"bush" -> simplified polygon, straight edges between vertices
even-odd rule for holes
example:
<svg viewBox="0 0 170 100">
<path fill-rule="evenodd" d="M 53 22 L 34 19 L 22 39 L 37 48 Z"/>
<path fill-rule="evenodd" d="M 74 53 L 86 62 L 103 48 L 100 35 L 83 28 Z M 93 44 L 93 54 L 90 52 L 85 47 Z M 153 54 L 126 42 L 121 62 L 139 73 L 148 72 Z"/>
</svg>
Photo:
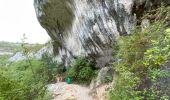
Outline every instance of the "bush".
<svg viewBox="0 0 170 100">
<path fill-rule="evenodd" d="M 108 83 L 113 81 L 113 76 L 109 75 L 105 77 L 104 82 L 104 83 Z"/>
<path fill-rule="evenodd" d="M 55 76 L 58 74 L 63 74 L 65 71 L 66 70 L 64 65 L 62 64 L 64 63 L 58 63 L 55 59 L 54 61 L 53 56 L 47 53 L 45 53 L 42 58 L 42 60 L 44 63 L 46 67 L 47 76 L 48 78 L 48 82 L 54 82 L 55 80 Z"/>
<path fill-rule="evenodd" d="M 114 69 L 119 73 L 118 77 L 115 81 L 114 87 L 110 91 L 110 100 L 158 100 L 156 99 L 163 100 L 167 100 L 167 96 L 155 87 L 148 85 L 155 81 L 159 77 L 166 77 L 167 73 L 163 71 L 160 70 L 161 66 L 165 66 L 164 65 L 170 56 L 169 44 L 170 42 L 170 34 L 169 36 L 170 31 L 164 27 L 164 23 L 163 21 L 159 21 L 152 24 L 148 29 L 143 32 L 137 31 L 132 35 L 131 36 L 121 37 L 119 43 L 118 41 L 118 46 L 119 48 L 117 52 L 117 55 L 114 57 L 118 59 L 118 60 L 114 62 Z"/>
<path fill-rule="evenodd" d="M 11 57 L 9 55 L 5 55 L 1 56 L 0 54 L 0 66 L 6 66 L 7 63 L 9 58 Z"/>
<path fill-rule="evenodd" d="M 25 99 L 24 92 L 25 94 L 26 89 L 23 85 L 18 82 L 7 74 L 5 69 L 4 68 L 0 68 L 0 81 L 1 79 L 0 86 L 0 100 L 21 100 Z"/>
<path fill-rule="evenodd" d="M 94 73 L 91 67 L 84 67 L 81 69 L 80 70 L 77 77 L 78 80 L 87 80 L 88 81 L 91 76 L 93 79 L 93 75 Z"/>
<path fill-rule="evenodd" d="M 94 66 L 94 62 L 89 60 L 90 59 L 84 58 L 79 58 L 77 59 L 76 59 L 70 68 L 69 70 L 68 68 L 67 75 L 69 77 L 73 77 L 73 81 L 74 80 L 79 83 L 85 83 L 89 84 L 91 81 L 95 76 L 96 75 L 95 70 L 93 67 Z"/>
<path fill-rule="evenodd" d="M 10 66 L 1 68 L 0 79 L 3 82 L 0 82 L 0 98 L 3 100 L 43 100 L 40 98 L 44 98 L 44 97 L 46 93 L 46 85 L 48 82 L 48 74 L 46 69 L 48 68 L 46 66 L 42 61 L 38 60 L 34 60 L 32 59 L 28 61 L 22 61 L 11 64 Z"/>
<path fill-rule="evenodd" d="M 0 67 L 0 81 L 1 79 L 0 86 L 0 100 L 49 100 L 50 95 L 47 93 L 46 89 L 46 85 L 50 82 L 54 81 L 54 77 L 57 73 L 61 73 L 62 68 L 65 68 L 61 65 L 63 64 L 59 64 L 51 58 L 53 57 L 51 56 L 46 54 L 44 55 L 42 60 L 39 60 L 33 59 L 28 56 L 29 50 L 29 49 L 26 43 L 23 41 L 22 47 L 24 55 L 26 56 L 26 60 L 21 61 L 13 63 L 10 65 L 6 67 Z M 34 49 L 38 50 L 39 46 L 38 47 L 34 47 Z M 1 66 L 4 64 L 0 65 Z"/>
</svg>

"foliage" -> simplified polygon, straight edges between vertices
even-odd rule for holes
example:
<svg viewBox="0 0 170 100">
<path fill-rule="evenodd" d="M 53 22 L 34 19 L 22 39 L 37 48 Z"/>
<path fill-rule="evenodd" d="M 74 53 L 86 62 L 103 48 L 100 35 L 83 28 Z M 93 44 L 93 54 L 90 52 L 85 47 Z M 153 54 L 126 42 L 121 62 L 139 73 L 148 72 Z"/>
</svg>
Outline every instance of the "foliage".
<svg viewBox="0 0 170 100">
<path fill-rule="evenodd" d="M 69 70 L 68 68 L 67 75 L 69 77 L 73 77 L 74 80 L 79 83 L 85 83 L 89 84 L 92 79 L 93 78 L 94 78 L 96 74 L 94 69 L 93 66 L 94 66 L 93 63 L 94 65 L 93 61 L 90 60 L 86 58 L 80 58 L 76 59 L 70 68 Z"/>
<path fill-rule="evenodd" d="M 44 100 L 46 99 L 44 98 L 49 98 L 47 100 L 51 97 L 46 91 L 46 84 L 47 84 L 53 80 L 55 79 L 51 79 L 51 74 L 55 74 L 54 71 L 56 70 L 52 69 L 49 69 L 49 68 L 46 63 L 45 64 L 42 60 L 38 60 L 30 59 L 28 63 L 27 59 L 26 61 L 21 61 L 14 63 L 9 66 L 5 67 L 0 67 L 0 81 L 1 79 L 0 86 L 0 96 L 1 100 Z M 47 71 L 51 70 L 54 73 L 50 73 Z M 32 71 L 33 69 L 34 73 Z"/>
<path fill-rule="evenodd" d="M 89 78 L 89 77 L 93 77 L 93 73 L 94 75 L 92 68 L 90 67 L 84 67 L 81 69 L 80 70 L 77 77 L 79 81 L 80 80 L 87 80 L 88 82 Z"/>
<path fill-rule="evenodd" d="M 133 35 L 129 36 L 120 37 L 120 39 L 118 43 L 118 46 L 117 55 L 114 56 L 117 60 L 113 63 L 114 67 L 114 69 L 118 72 L 119 76 L 115 81 L 114 87 L 110 91 L 110 99 L 113 100 L 158 100 L 156 99 L 163 100 L 168 100 L 168 97 L 162 91 L 157 89 L 155 86 L 149 84 L 156 82 L 157 79 L 161 77 L 167 77 L 169 76 L 167 72 L 159 68 L 164 65 L 168 60 L 170 56 L 170 45 L 169 47 L 170 39 L 170 29 L 166 29 L 165 27 L 165 23 L 168 17 L 167 17 L 169 10 L 168 11 L 166 7 L 161 7 L 150 14 L 156 13 L 156 17 L 151 26 L 143 32 L 136 30 Z M 159 19 L 162 18 L 161 20 Z"/>
<path fill-rule="evenodd" d="M 157 100 L 155 99 L 167 100 L 167 96 L 162 94 L 161 91 L 158 90 L 154 87 L 147 85 L 150 83 L 155 81 L 159 77 L 166 77 L 169 75 L 164 71 L 160 70 L 160 67 L 164 65 L 170 56 L 170 49 L 169 51 L 170 45 L 169 47 L 170 39 L 170 29 L 165 29 L 164 27 L 164 23 L 163 21 L 159 21 L 157 22 L 156 22 L 143 32 L 137 31 L 132 35 L 131 36 L 121 37 L 119 42 L 118 45 L 119 48 L 115 57 L 118 60 L 112 65 L 114 65 L 114 69 L 118 72 L 119 76 L 115 81 L 115 83 L 113 89 L 111 89 L 110 94 L 110 99 L 113 100 Z"/>
<path fill-rule="evenodd" d="M 156 89 L 156 88 L 152 86 L 152 87 L 149 88 L 144 90 L 143 94 L 145 95 L 145 99 L 148 100 L 154 100 L 159 98 L 159 100 L 168 100 L 168 96 L 167 95 L 163 95 L 160 97 L 159 97 L 161 92 Z"/>
<path fill-rule="evenodd" d="M 26 60 L 21 61 L 13 63 L 11 65 L 4 67 L 5 66 L 0 67 L 0 81 L 1 79 L 0 86 L 0 100 L 46 100 L 44 99 L 49 100 L 50 95 L 46 91 L 46 87 L 47 83 L 51 81 L 52 79 L 50 78 L 51 74 L 55 74 L 53 73 L 49 73 L 49 70 L 54 70 L 53 69 L 49 69 L 48 64 L 50 63 L 45 63 L 47 59 L 43 60 L 37 60 L 29 58 L 28 53 L 30 51 L 27 45 L 24 41 L 24 39 L 23 38 L 22 48 L 24 55 L 25 53 L 26 59 Z M 52 72 L 54 71 L 50 71 Z"/>
<path fill-rule="evenodd" d="M 150 69 L 149 76 L 149 80 L 150 78 L 152 82 L 156 81 L 159 77 L 168 77 L 169 75 L 167 71 L 158 69 L 152 69 L 151 71 Z"/>
<path fill-rule="evenodd" d="M 36 78 L 34 75 L 31 70 L 29 63 L 24 61 L 18 62 L 11 65 L 7 67 L 3 68 L 1 75 L 1 78 L 2 82 L 0 83 L 0 87 L 2 87 L 0 90 L 0 96 L 2 99 L 3 100 L 30 100 L 38 98 L 39 96 L 42 97 L 45 93 L 45 89 L 44 87 L 46 83 L 46 76 L 43 70 L 43 66 L 42 62 L 34 60 L 31 61 L 33 67 L 36 74 Z"/>
<path fill-rule="evenodd" d="M 42 60 L 45 64 L 47 67 L 46 68 L 48 80 L 48 82 L 54 82 L 55 80 L 55 76 L 58 74 L 63 74 L 65 71 L 65 67 L 62 63 L 58 63 L 57 61 L 53 59 L 53 56 L 47 53 L 45 53 L 44 55 L 43 53 Z"/>
<path fill-rule="evenodd" d="M 144 63 L 145 65 L 153 68 L 159 66 L 157 67 L 164 65 L 164 64 L 168 59 L 170 56 L 170 52 L 169 47 L 170 49 L 170 43 L 169 45 L 170 41 L 170 29 L 167 29 L 166 32 L 165 31 L 162 35 L 164 36 L 159 37 L 159 40 L 152 40 L 152 48 L 148 49 L 145 53 Z"/>
<path fill-rule="evenodd" d="M 0 66 L 5 66 L 9 58 L 9 55 L 2 55 L 4 56 L 0 56 Z"/>
<path fill-rule="evenodd" d="M 160 66 L 164 66 L 164 65 L 168 60 L 170 57 L 170 30 L 169 28 L 162 34 L 163 35 L 159 37 L 159 40 L 154 40 L 153 38 L 151 45 L 152 43 L 152 48 L 149 48 L 145 53 L 143 64 L 146 66 L 144 67 L 148 67 L 148 72 L 149 78 L 152 82 L 156 82 L 158 78 L 163 77 L 168 77 L 170 76 L 167 71 L 163 70 L 160 70 Z M 164 100 L 168 100 L 168 98 L 164 93 L 164 95 L 160 97 L 160 94 L 163 94 L 161 90 L 157 90 L 156 87 L 153 86 L 148 89 L 145 89 L 144 95 L 145 94 L 147 99 L 152 100 L 159 99 Z"/>
<path fill-rule="evenodd" d="M 58 69 L 56 69 L 60 67 L 60 65 L 56 65 L 59 67 L 55 67 L 55 64 L 56 63 L 44 63 L 47 62 L 47 59 L 39 60 L 29 59 L 29 61 L 20 61 L 12 64 L 7 68 L 3 68 L 3 74 L 1 74 L 5 77 L 0 79 L 2 80 L 9 79 L 0 83 L 0 86 L 4 87 L 4 89 L 0 89 L 0 94 L 4 94 L 0 96 L 2 99 L 3 100 L 44 100 L 46 99 L 44 98 L 49 98 L 45 100 L 49 100 L 50 96 L 46 91 L 46 85 L 50 82 L 54 81 L 54 75 L 56 75 Z M 10 94 L 14 94 L 15 95 L 10 95 Z M 4 86 L 7 85 L 7 87 Z M 11 85 L 8 84 L 10 83 Z M 48 65 L 49 64 L 51 65 Z M 12 90 L 14 91 L 11 91 Z"/>
<path fill-rule="evenodd" d="M 6 74 L 3 68 L 0 68 L 0 81 L 1 79 L 0 86 L 0 99 L 3 100 L 19 100 L 23 99 L 24 98 L 20 92 L 24 93 L 23 92 L 24 90 L 22 85 L 21 87 L 21 84 L 18 84 L 18 82 L 14 80 L 10 77 L 7 75 Z M 15 93 L 19 92 L 18 93 L 18 94 Z M 19 98 L 20 96 L 20 99 Z"/>
<path fill-rule="evenodd" d="M 110 99 L 113 100 L 140 100 L 143 98 L 138 96 L 138 95 L 140 92 L 141 91 L 137 91 L 133 90 L 135 89 L 135 87 L 139 81 L 140 80 L 136 77 L 134 77 L 134 73 L 128 72 L 129 71 L 122 73 L 121 74 L 117 79 L 116 79 L 114 88 L 110 91 Z"/>
<path fill-rule="evenodd" d="M 105 77 L 104 82 L 105 83 L 112 82 L 113 80 L 113 76 L 109 75 Z"/>
</svg>

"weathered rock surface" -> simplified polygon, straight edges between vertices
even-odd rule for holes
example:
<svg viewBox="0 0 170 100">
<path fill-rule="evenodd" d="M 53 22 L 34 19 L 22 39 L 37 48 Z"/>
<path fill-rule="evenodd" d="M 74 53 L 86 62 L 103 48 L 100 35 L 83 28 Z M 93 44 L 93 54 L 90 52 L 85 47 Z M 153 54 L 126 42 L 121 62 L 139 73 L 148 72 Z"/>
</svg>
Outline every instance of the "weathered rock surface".
<svg viewBox="0 0 170 100">
<path fill-rule="evenodd" d="M 98 87 L 106 83 L 112 82 L 113 78 L 114 75 L 115 77 L 116 72 L 115 74 L 112 67 L 105 67 L 101 68 L 101 69 L 98 74 L 96 79 L 92 80 L 91 84 L 90 85 L 90 89 L 93 90 L 94 88 L 94 90 Z"/>
<path fill-rule="evenodd" d="M 54 0 L 35 0 L 34 4 L 35 6 L 35 10 L 37 14 L 37 16 L 42 26 L 46 29 L 48 33 L 54 41 L 55 51 L 58 51 L 58 53 L 63 59 L 67 58 L 71 58 L 74 56 L 79 56 L 79 55 L 83 56 L 101 54 L 104 52 L 102 51 L 108 50 L 115 42 L 115 38 L 121 34 L 130 34 L 133 29 L 135 25 L 135 16 L 136 15 L 132 14 L 133 0 L 73 0 L 69 2 L 69 0 L 58 0 L 58 2 L 61 1 L 59 2 L 65 3 L 65 9 L 71 9 L 73 10 L 64 12 L 66 15 L 63 14 L 63 16 L 70 16 L 69 23 L 65 26 L 59 22 L 61 19 L 65 24 L 68 20 L 64 19 L 62 20 L 62 18 L 58 16 L 52 16 L 56 14 L 54 13 L 59 13 L 62 8 L 58 5 L 54 3 Z M 53 24 L 50 24 L 51 20 L 53 20 Z M 58 19 L 55 17 L 59 17 Z M 70 13 L 72 14 L 67 14 Z"/>
<path fill-rule="evenodd" d="M 50 84 L 47 86 L 47 90 L 51 92 L 53 95 L 53 99 L 51 100 L 108 100 L 107 91 L 111 86 L 111 84 L 104 84 L 101 86 L 97 88 L 95 93 L 93 92 L 87 87 L 81 85 L 73 84 L 68 84 L 64 82 L 58 82 L 60 83 Z"/>
<path fill-rule="evenodd" d="M 17 52 L 15 55 L 9 58 L 9 62 L 15 62 L 23 60 L 26 58 L 23 54 L 22 52 Z"/>
<path fill-rule="evenodd" d="M 26 55 L 21 52 L 19 52 L 15 53 L 12 57 L 10 57 L 8 61 L 9 63 L 21 61 L 27 59 L 29 56 L 29 58 L 33 58 L 38 60 L 42 58 L 43 54 L 47 53 L 52 55 L 53 54 L 52 47 L 53 46 L 46 46 L 42 48 L 36 52 L 30 52 Z"/>
<path fill-rule="evenodd" d="M 145 10 L 150 9 L 155 6 L 160 5 L 162 0 L 34 0 L 34 4 L 37 17 L 41 25 L 45 28 L 49 35 L 53 39 L 54 50 L 61 59 L 67 64 L 69 63 L 71 59 L 75 56 L 92 56 L 96 58 L 104 57 L 104 51 L 112 49 L 112 47 L 115 43 L 116 39 L 119 35 L 126 35 L 131 33 L 135 26 L 137 18 L 141 16 Z M 170 0 L 163 0 L 166 4 L 170 4 Z"/>
</svg>

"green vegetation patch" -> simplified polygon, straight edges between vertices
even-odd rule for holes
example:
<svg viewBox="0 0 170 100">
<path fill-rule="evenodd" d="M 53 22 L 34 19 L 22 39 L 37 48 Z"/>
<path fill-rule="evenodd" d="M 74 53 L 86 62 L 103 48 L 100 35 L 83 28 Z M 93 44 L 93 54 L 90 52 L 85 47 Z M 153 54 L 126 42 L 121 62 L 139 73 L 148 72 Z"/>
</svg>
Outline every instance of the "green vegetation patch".
<svg viewBox="0 0 170 100">
<path fill-rule="evenodd" d="M 110 91 L 110 100 L 168 100 L 168 97 L 165 92 L 164 92 L 153 85 L 151 85 L 158 81 L 156 80 L 159 78 L 165 77 L 169 77 L 169 75 L 166 70 L 161 70 L 161 67 L 165 65 L 170 57 L 170 28 L 165 27 L 166 17 L 163 17 L 163 19 L 159 19 L 155 21 L 152 25 L 143 32 L 139 31 L 141 30 L 137 30 L 132 34 L 134 35 L 126 36 L 122 36 L 118 42 L 117 51 L 116 56 L 114 56 L 116 60 L 113 64 L 113 68 L 118 72 L 118 76 L 113 87 Z M 164 12 L 163 10 L 164 8 L 159 9 Z M 160 16 L 162 15 L 161 11 L 159 15 Z"/>
<path fill-rule="evenodd" d="M 10 57 L 9 55 L 2 55 L 4 56 L 0 56 L 0 66 L 5 66 L 7 64 L 8 60 Z"/>
<path fill-rule="evenodd" d="M 85 58 L 78 58 L 77 60 L 76 58 L 72 65 L 67 71 L 67 77 L 72 77 L 74 82 L 86 84 L 89 84 L 94 77 L 95 79 L 95 77 L 97 74 L 97 69 L 94 68 L 94 62 L 92 60 Z"/>
<path fill-rule="evenodd" d="M 59 73 L 60 74 L 63 67 L 63 66 L 55 61 L 52 60 L 52 56 L 45 54 L 41 60 L 37 60 L 28 58 L 25 60 L 17 62 L 5 67 L 4 66 L 0 66 L 0 81 L 1 79 L 0 86 L 0 100 L 50 100 L 52 96 L 46 91 L 46 85 L 50 83 L 55 82 L 55 75 Z"/>
<path fill-rule="evenodd" d="M 169 46 L 170 40 L 170 29 L 167 29 L 166 32 L 162 30 L 158 32 L 156 28 L 154 28 L 155 32 L 151 32 L 147 31 L 143 33 L 134 33 L 134 35 L 128 37 L 124 37 L 120 40 L 119 49 L 116 58 L 120 60 L 116 62 L 114 62 L 114 69 L 119 73 L 119 77 L 116 80 L 116 84 L 114 85 L 114 89 L 110 91 L 111 100 L 141 100 L 146 99 L 150 100 L 161 99 L 160 94 L 159 96 L 160 91 L 154 88 L 155 89 L 152 93 L 149 94 L 145 91 L 151 91 L 150 89 L 154 87 L 149 87 L 148 85 L 152 82 L 157 81 L 155 80 L 159 77 L 166 77 L 167 73 L 164 71 L 160 70 L 160 67 L 164 65 L 170 56 L 170 49 L 169 51 L 170 45 Z M 157 26 L 158 25 L 162 24 L 159 22 L 159 24 L 157 22 Z M 156 95 L 152 94 L 154 93 L 158 93 Z"/>
</svg>

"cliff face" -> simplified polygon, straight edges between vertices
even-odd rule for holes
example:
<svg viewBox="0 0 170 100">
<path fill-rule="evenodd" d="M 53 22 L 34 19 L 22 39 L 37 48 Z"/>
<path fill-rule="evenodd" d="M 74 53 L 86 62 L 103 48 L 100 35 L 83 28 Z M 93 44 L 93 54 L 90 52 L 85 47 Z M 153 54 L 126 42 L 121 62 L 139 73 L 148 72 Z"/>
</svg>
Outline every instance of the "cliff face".
<svg viewBox="0 0 170 100">
<path fill-rule="evenodd" d="M 144 9 L 149 9 L 153 6 L 160 4 L 160 0 L 34 0 L 34 4 L 36 13 L 39 21 L 43 28 L 45 28 L 51 38 L 52 38 L 55 52 L 63 61 L 66 65 L 69 64 L 71 58 L 78 56 L 95 56 L 97 62 L 102 62 L 107 63 L 111 60 L 112 52 L 112 47 L 115 43 L 116 39 L 119 35 L 126 35 L 131 33 L 134 28 L 136 24 L 136 20 L 140 15 Z M 169 3 L 169 0 L 163 0 L 167 3 Z M 100 66 L 104 66 L 104 64 L 99 64 Z"/>
</svg>

